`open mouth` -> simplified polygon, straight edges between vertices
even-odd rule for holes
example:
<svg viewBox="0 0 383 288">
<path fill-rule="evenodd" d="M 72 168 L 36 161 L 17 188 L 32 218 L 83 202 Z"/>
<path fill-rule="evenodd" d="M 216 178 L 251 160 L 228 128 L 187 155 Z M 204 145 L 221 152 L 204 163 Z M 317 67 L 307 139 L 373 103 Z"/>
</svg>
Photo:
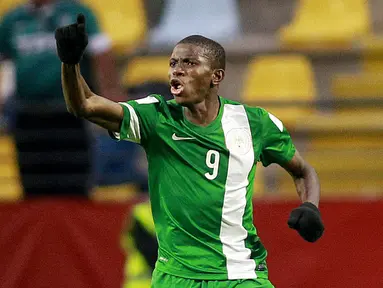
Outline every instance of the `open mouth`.
<svg viewBox="0 0 383 288">
<path fill-rule="evenodd" d="M 172 79 L 170 82 L 171 90 L 171 94 L 175 96 L 177 96 L 181 94 L 184 89 L 184 87 L 180 80 L 176 79 Z"/>
</svg>

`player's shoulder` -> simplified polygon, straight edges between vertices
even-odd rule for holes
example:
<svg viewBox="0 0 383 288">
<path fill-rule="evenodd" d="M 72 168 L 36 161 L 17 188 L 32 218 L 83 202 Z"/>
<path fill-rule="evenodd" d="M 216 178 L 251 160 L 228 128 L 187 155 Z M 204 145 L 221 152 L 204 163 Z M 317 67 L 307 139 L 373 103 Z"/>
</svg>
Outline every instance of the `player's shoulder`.
<svg viewBox="0 0 383 288">
<path fill-rule="evenodd" d="M 139 104 L 146 104 L 159 105 L 164 102 L 164 99 L 162 95 L 158 94 L 150 94 L 144 97 L 133 100 L 134 101 Z"/>
<path fill-rule="evenodd" d="M 167 100 L 165 97 L 160 94 L 151 94 L 143 98 L 128 101 L 127 103 L 142 117 L 160 120 L 162 122 L 168 122 L 168 121 L 172 122 L 176 119 L 180 118 L 182 115 L 182 107 L 178 105 L 175 101 L 171 100 Z"/>
<path fill-rule="evenodd" d="M 158 110 L 158 111 L 166 109 L 168 105 L 167 101 L 166 101 L 162 95 L 158 94 L 150 94 L 144 97 L 132 100 L 127 101 L 127 104 L 131 105 L 134 108 L 141 109 L 145 109 Z"/>
<path fill-rule="evenodd" d="M 242 105 L 250 121 L 260 121 L 265 118 L 264 117 L 268 115 L 268 110 L 267 112 L 264 108 L 257 106 L 252 106 L 245 103 L 241 103 L 241 102 L 221 97 L 220 97 L 222 104 L 227 105 L 227 104 L 232 105 Z"/>
</svg>

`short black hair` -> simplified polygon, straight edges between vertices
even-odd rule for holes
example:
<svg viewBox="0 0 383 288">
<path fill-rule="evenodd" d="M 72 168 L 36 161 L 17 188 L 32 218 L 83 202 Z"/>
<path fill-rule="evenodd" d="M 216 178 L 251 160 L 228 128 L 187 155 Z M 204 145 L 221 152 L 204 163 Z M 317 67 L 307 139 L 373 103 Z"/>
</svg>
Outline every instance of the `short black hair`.
<svg viewBox="0 0 383 288">
<path fill-rule="evenodd" d="M 226 63 L 226 54 L 224 49 L 221 44 L 215 41 L 200 35 L 192 35 L 183 39 L 176 44 L 192 44 L 200 47 L 204 49 L 207 53 L 211 61 L 212 65 L 214 69 L 225 69 Z"/>
</svg>

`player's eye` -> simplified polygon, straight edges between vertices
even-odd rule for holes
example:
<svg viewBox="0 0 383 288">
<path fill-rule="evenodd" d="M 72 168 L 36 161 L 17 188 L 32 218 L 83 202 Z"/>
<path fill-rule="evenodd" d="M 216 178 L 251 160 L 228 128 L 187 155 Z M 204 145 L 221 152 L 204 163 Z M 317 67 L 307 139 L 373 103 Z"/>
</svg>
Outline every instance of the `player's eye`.
<svg viewBox="0 0 383 288">
<path fill-rule="evenodd" d="M 175 63 L 176 65 L 175 61 L 171 61 L 169 64 L 169 66 L 173 68 L 174 66 L 175 68 Z"/>
<path fill-rule="evenodd" d="M 197 63 L 193 61 L 187 60 L 185 61 L 186 65 L 191 66 L 195 66 Z"/>
</svg>

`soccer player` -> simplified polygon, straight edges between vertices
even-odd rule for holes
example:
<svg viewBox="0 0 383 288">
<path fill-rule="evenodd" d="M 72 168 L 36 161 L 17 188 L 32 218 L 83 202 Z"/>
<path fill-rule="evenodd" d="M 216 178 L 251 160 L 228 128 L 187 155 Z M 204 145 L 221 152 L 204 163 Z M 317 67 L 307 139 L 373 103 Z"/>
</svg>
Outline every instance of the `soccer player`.
<svg viewBox="0 0 383 288">
<path fill-rule="evenodd" d="M 57 29 L 55 34 L 58 54 L 62 62 L 62 83 L 68 110 L 76 116 L 85 118 L 107 129 L 117 140 L 130 140 L 143 146 L 147 154 L 149 168 L 149 186 L 152 212 L 159 244 L 158 259 L 152 279 L 152 287 L 158 288 L 181 287 L 185 288 L 204 287 L 212 288 L 249 287 L 273 287 L 268 278 L 266 259 L 267 253 L 258 236 L 253 223 L 252 189 L 257 161 L 261 161 L 265 166 L 276 162 L 291 174 L 302 204 L 291 212 L 288 222 L 289 227 L 297 230 L 305 240 L 313 242 L 320 238 L 324 229 L 319 210 L 320 184 L 315 170 L 300 156 L 282 122 L 262 108 L 248 106 L 218 96 L 218 88 L 225 75 L 225 52 L 221 45 L 202 36 L 194 35 L 181 40 L 175 47 L 169 60 L 169 81 L 174 100 L 166 101 L 159 95 L 151 95 L 145 98 L 125 103 L 116 103 L 93 93 L 82 78 L 78 64 L 87 45 L 87 36 L 84 16 L 79 15 L 76 23 Z"/>
</svg>

